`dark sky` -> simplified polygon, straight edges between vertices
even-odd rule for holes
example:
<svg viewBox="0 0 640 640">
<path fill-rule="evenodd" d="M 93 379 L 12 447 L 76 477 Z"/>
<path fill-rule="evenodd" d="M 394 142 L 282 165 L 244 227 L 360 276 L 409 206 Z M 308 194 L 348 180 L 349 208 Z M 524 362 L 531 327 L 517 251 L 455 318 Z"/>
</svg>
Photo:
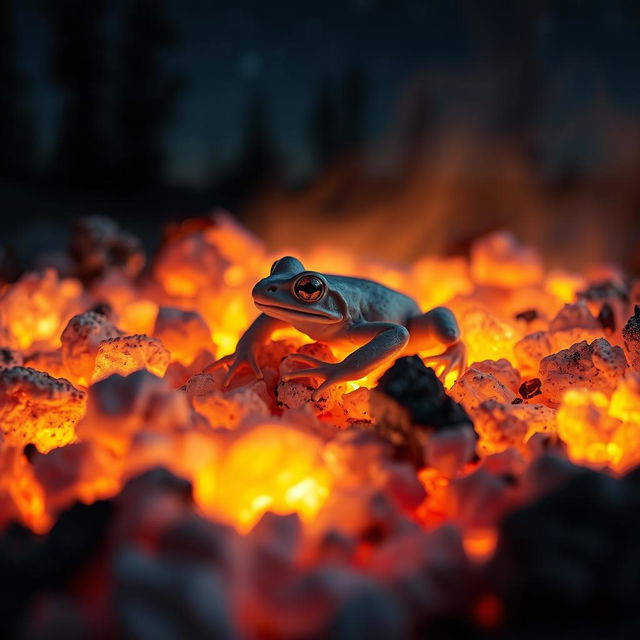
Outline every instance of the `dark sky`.
<svg viewBox="0 0 640 640">
<path fill-rule="evenodd" d="M 536 103 L 531 127 L 551 163 L 588 163 L 598 155 L 599 136 L 606 134 L 599 124 L 611 109 L 637 116 L 640 111 L 640 36 L 638 2 L 570 0 L 564 2 L 472 0 L 348 0 L 300 1 L 235 0 L 166 0 L 165 4 L 181 35 L 181 41 L 167 62 L 185 76 L 188 84 L 168 140 L 171 175 L 180 182 L 198 185 L 234 160 L 243 136 L 247 98 L 255 86 L 263 87 L 269 99 L 273 135 L 292 175 L 303 174 L 309 169 L 308 117 L 320 84 L 324 80 L 337 89 L 348 70 L 361 69 L 366 75 L 368 91 L 366 130 L 369 140 L 378 141 L 391 124 L 403 89 L 418 74 L 429 76 L 435 99 L 443 112 L 461 119 L 491 121 L 514 96 L 505 93 L 504 72 L 513 64 L 525 64 L 524 81 L 535 84 Z M 51 146 L 58 104 L 47 80 L 48 31 L 40 0 L 18 0 L 18 32 L 23 53 L 23 68 L 32 78 L 41 151 L 44 155 Z M 127 0 L 108 0 L 110 19 L 107 33 L 117 37 L 121 10 Z"/>
</svg>

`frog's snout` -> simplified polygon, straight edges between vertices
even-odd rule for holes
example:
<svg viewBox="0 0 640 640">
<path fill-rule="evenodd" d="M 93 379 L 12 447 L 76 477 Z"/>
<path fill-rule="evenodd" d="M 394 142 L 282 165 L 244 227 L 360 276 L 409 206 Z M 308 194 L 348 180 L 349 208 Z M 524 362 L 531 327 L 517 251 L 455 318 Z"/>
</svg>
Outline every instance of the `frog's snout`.
<svg viewBox="0 0 640 640">
<path fill-rule="evenodd" d="M 252 291 L 252 296 L 254 300 L 261 301 L 278 292 L 278 284 L 271 282 L 267 282 L 263 279 L 256 283 Z"/>
</svg>

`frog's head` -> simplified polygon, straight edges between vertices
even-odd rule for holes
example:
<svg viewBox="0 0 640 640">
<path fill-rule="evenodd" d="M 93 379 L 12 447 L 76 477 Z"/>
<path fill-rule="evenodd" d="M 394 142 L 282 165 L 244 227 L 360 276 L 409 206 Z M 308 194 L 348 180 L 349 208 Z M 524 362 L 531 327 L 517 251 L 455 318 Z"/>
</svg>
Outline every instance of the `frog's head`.
<svg viewBox="0 0 640 640">
<path fill-rule="evenodd" d="M 286 256 L 274 262 L 269 276 L 261 280 L 254 286 L 252 294 L 256 307 L 266 315 L 283 320 L 293 325 L 301 321 L 322 324 L 333 324 L 343 320 L 345 313 L 345 304 L 341 293 L 331 290 L 328 280 L 323 274 L 306 270 L 301 262 L 294 257 Z"/>
</svg>

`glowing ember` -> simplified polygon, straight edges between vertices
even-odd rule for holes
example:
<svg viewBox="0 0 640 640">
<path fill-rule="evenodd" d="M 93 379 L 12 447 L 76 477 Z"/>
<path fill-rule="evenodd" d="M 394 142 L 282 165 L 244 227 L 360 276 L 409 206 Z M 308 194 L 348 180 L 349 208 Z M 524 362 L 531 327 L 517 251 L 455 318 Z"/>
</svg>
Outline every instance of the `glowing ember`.
<svg viewBox="0 0 640 640">
<path fill-rule="evenodd" d="M 62 277 L 53 270 L 29 273 L 0 289 L 0 419 L 1 425 L 0 524 L 16 521 L 43 534 L 71 504 L 115 498 L 120 510 L 112 537 L 137 541 L 115 561 L 115 580 L 135 592 L 137 576 L 170 584 L 171 564 L 158 550 L 175 544 L 174 552 L 212 554 L 231 583 L 228 611 L 247 611 L 225 622 L 251 637 L 321 636 L 321 622 L 360 598 L 378 612 L 385 606 L 398 607 L 414 620 L 462 612 L 482 628 L 500 624 L 504 604 L 494 593 L 456 593 L 446 585 L 471 582 L 476 566 L 505 551 L 497 535 L 505 518 L 574 476 L 577 463 L 616 477 L 640 463 L 640 325 L 636 289 L 627 281 L 605 282 L 574 274 L 544 271 L 542 257 L 502 232 L 475 241 L 469 259 L 424 257 L 412 265 L 388 266 L 319 248 L 302 257 L 315 270 L 374 279 L 415 297 L 425 310 L 444 303 L 458 315 L 470 367 L 460 376 L 449 374 L 443 387 L 418 358 L 384 365 L 362 380 L 340 383 L 314 399 L 315 378 L 284 379 L 310 357 L 333 363 L 349 353 L 340 346 L 316 343 L 287 326 L 266 340 L 256 356 L 261 376 L 242 370 L 225 386 L 225 369 L 209 366 L 231 352 L 256 313 L 249 293 L 255 282 L 267 274 L 275 256 L 225 214 L 185 222 L 170 229 L 147 271 L 139 242 L 107 221 L 92 218 L 77 227 L 72 257 L 77 278 Z M 172 475 L 141 475 L 159 465 L 191 483 L 193 491 Z M 189 520 L 189 543 L 181 547 L 179 524 Z M 332 571 L 348 574 L 335 582 Z M 390 637 L 403 631 L 390 625 Z"/>
</svg>

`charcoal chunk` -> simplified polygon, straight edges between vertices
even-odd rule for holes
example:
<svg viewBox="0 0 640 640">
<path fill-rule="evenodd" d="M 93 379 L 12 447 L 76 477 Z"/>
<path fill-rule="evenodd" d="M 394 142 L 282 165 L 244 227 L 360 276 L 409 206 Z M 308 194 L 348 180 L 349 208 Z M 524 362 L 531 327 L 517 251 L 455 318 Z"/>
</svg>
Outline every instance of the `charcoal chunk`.
<svg viewBox="0 0 640 640">
<path fill-rule="evenodd" d="M 145 260 L 141 242 L 136 236 L 119 228 L 116 222 L 107 217 L 95 216 L 88 216 L 77 221 L 70 240 L 69 251 L 79 277 L 85 282 L 89 282 L 103 275 L 111 269 L 117 269 L 130 278 L 136 277 L 144 265 Z"/>
<path fill-rule="evenodd" d="M 424 449 L 429 436 L 449 432 L 469 430 L 473 438 L 477 438 L 472 423 L 464 409 L 447 394 L 443 386 L 432 369 L 426 367 L 418 355 L 398 359 L 391 368 L 387 370 L 371 393 L 371 413 L 375 420 L 375 430 L 396 445 L 396 457 L 412 462 L 415 466 L 423 466 L 425 462 Z"/>
<path fill-rule="evenodd" d="M 111 517 L 113 507 L 112 502 L 101 500 L 89 505 L 78 503 L 61 514 L 52 529 L 44 539 L 39 538 L 20 525 L 11 525 L 0 536 L 0 573 L 2 580 L 0 591 L 0 609 L 3 637 L 14 637 L 14 630 L 23 622 L 22 618 L 27 608 L 41 591 L 66 588 L 78 571 L 86 569 L 103 544 Z"/>
<path fill-rule="evenodd" d="M 616 329 L 615 313 L 611 305 L 607 301 L 602 307 L 598 315 L 598 320 L 601 324 L 602 328 L 612 333 L 614 333 Z"/>
<path fill-rule="evenodd" d="M 411 356 L 398 359 L 390 369 L 379 380 L 376 390 L 383 393 L 393 399 L 408 410 L 413 424 L 431 428 L 438 431 L 471 422 L 463 408 L 449 397 L 433 369 L 426 367 L 418 356 Z"/>
<path fill-rule="evenodd" d="M 637 626 L 640 622 L 636 597 L 640 589 L 640 554 L 637 543 L 637 532 L 640 525 L 639 499 L 636 482 L 618 480 L 592 471 L 580 471 L 570 476 L 560 487 L 533 504 L 508 516 L 501 525 L 498 545 L 490 573 L 498 594 L 505 603 L 507 631 L 516 633 L 527 631 L 530 637 L 541 637 L 542 629 L 554 628 L 560 635 L 563 630 L 588 630 L 591 637 L 628 637 L 619 634 L 631 624 Z"/>
<path fill-rule="evenodd" d="M 578 296 L 587 300 L 593 301 L 612 300 L 618 299 L 622 301 L 629 301 L 629 287 L 623 283 L 618 283 L 611 280 L 606 280 L 599 282 L 590 284 L 587 289 L 578 292 Z"/>
<path fill-rule="evenodd" d="M 629 318 L 622 331 L 623 340 L 627 351 L 629 355 L 629 360 L 631 365 L 636 371 L 640 371 L 640 305 L 635 305 L 634 314 Z"/>
<path fill-rule="evenodd" d="M 136 501 L 143 498 L 143 496 L 152 492 L 170 493 L 175 495 L 186 503 L 190 503 L 192 499 L 192 484 L 187 480 L 175 475 L 163 467 L 155 467 L 133 478 L 127 482 L 121 493 L 121 499 Z"/>
<path fill-rule="evenodd" d="M 527 323 L 531 323 L 539 317 L 539 312 L 534 308 L 528 309 L 515 314 L 515 320 L 522 320 Z"/>
<path fill-rule="evenodd" d="M 519 388 L 519 393 L 523 399 L 529 399 L 541 394 L 541 380 L 538 378 L 532 378 L 534 379 L 527 380 L 522 383 Z"/>
</svg>

